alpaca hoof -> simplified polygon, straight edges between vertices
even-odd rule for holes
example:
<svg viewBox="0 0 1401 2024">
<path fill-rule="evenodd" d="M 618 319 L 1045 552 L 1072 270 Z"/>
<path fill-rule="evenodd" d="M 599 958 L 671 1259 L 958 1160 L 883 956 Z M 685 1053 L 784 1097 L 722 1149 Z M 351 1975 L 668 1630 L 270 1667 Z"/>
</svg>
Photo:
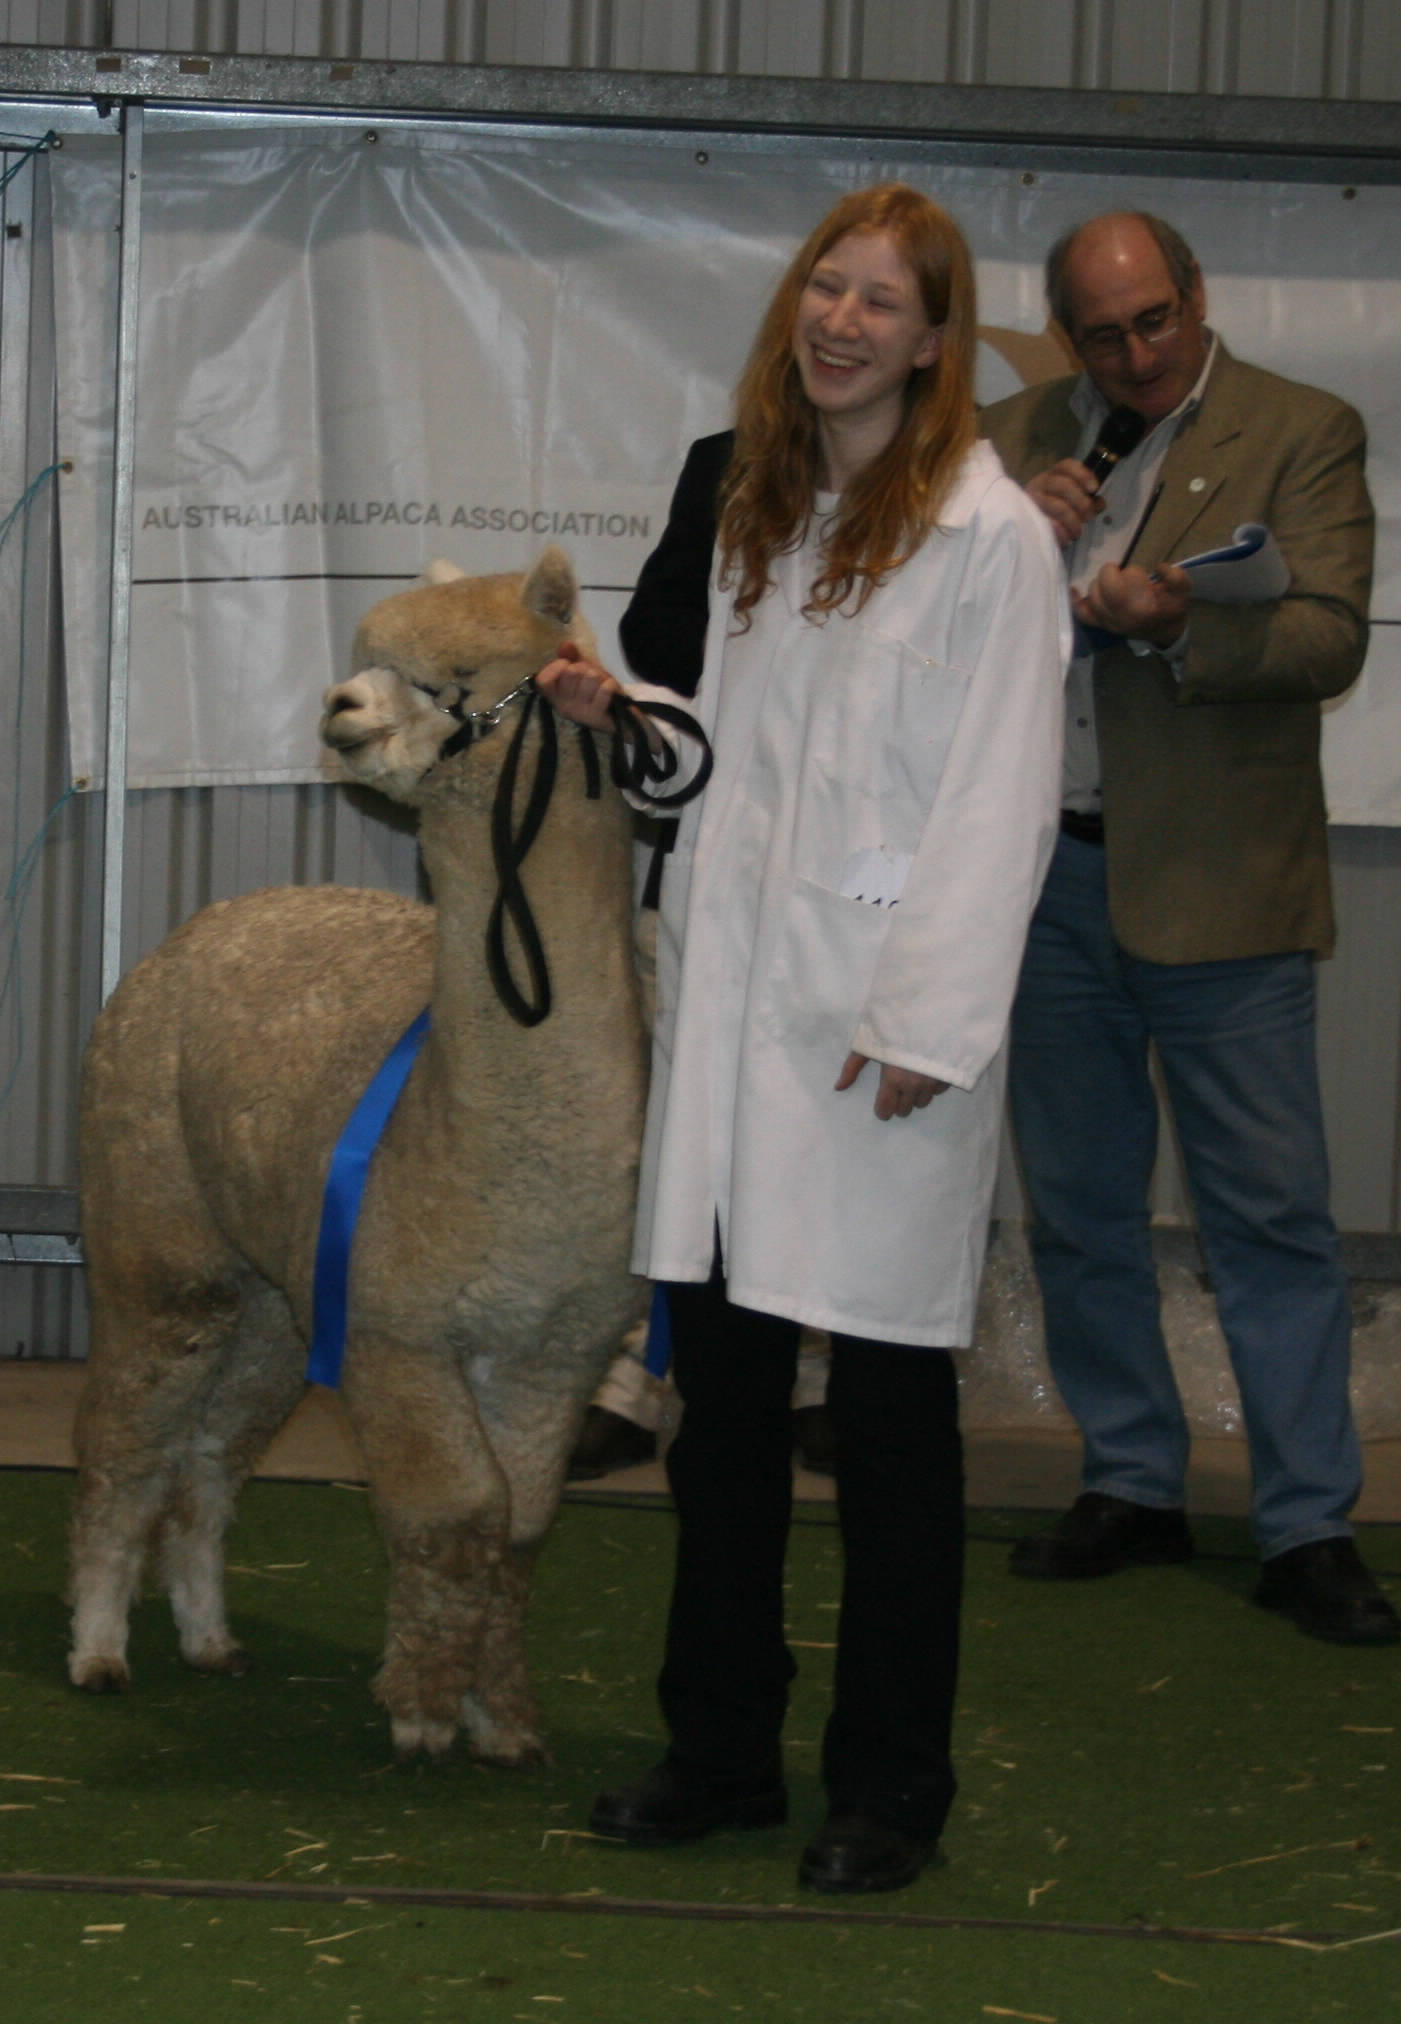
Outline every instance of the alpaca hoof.
<svg viewBox="0 0 1401 2024">
<path fill-rule="evenodd" d="M 254 1662 L 249 1653 L 241 1645 L 231 1644 L 184 1655 L 186 1662 L 192 1669 L 207 1675 L 233 1677 L 241 1677 L 252 1670 Z"/>
<path fill-rule="evenodd" d="M 509 1768 L 521 1768 L 550 1762 L 549 1753 L 543 1741 L 535 1736 L 513 1737 L 498 1731 L 490 1740 L 472 1738 L 469 1748 L 472 1759 Z"/>
<path fill-rule="evenodd" d="M 548 1753 L 542 1739 L 532 1726 L 496 1719 L 485 1705 L 469 1694 L 463 1697 L 461 1708 L 463 1726 L 468 1735 L 470 1752 L 474 1759 L 510 1767 L 517 1767 L 547 1761 Z"/>
<path fill-rule="evenodd" d="M 411 1719 L 394 1717 L 391 1722 L 391 1734 L 396 1757 L 405 1761 L 422 1752 L 435 1759 L 443 1757 L 451 1747 L 456 1733 L 454 1725 L 421 1717 Z"/>
<path fill-rule="evenodd" d="M 131 1674 L 124 1660 L 97 1656 L 81 1659 L 72 1654 L 69 1660 L 69 1677 L 74 1686 L 90 1693 L 128 1692 L 131 1685 Z"/>
</svg>

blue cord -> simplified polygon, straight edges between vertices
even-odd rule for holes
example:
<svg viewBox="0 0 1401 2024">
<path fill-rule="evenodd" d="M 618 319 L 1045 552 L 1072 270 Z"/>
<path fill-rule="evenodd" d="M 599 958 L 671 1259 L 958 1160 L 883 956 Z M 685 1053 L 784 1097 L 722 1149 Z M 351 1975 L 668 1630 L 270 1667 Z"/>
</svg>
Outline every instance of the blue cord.
<svg viewBox="0 0 1401 2024">
<path fill-rule="evenodd" d="M 77 790 L 70 785 L 51 808 L 14 869 L 4 895 L 10 923 L 9 946 L 3 977 L 0 981 L 0 1008 L 2 1012 L 13 986 L 15 993 L 15 1056 L 10 1072 L 0 1090 L 0 1113 L 7 1106 L 18 1076 L 24 1053 L 23 999 L 19 994 L 21 939 L 24 912 L 46 834 L 66 804 L 76 796 Z"/>
<path fill-rule="evenodd" d="M 36 142 L 25 136 L 0 133 L 0 144 L 21 143 L 20 157 L 0 174 L 0 191 L 35 157 L 50 148 L 56 137 L 55 132 L 50 130 Z"/>
<path fill-rule="evenodd" d="M 17 519 L 28 511 L 41 488 L 65 467 L 60 461 L 49 465 L 36 476 L 0 524 L 0 549 L 2 549 Z"/>
</svg>

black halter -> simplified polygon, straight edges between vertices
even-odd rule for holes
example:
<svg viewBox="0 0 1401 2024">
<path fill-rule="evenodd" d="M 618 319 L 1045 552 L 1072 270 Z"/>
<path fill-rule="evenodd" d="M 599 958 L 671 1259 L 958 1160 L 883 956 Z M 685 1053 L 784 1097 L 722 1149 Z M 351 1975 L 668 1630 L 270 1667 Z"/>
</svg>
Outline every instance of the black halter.
<svg viewBox="0 0 1401 2024">
<path fill-rule="evenodd" d="M 449 758 L 496 729 L 511 706 L 520 703 L 520 717 L 498 780 L 491 821 L 491 845 L 499 885 L 486 931 L 487 968 L 500 1000 L 513 1018 L 526 1027 L 541 1023 L 551 1010 L 552 992 L 543 947 L 520 876 L 520 867 L 539 833 L 552 796 L 558 764 L 556 713 L 543 702 L 531 676 L 482 711 L 467 710 L 465 695 L 446 705 L 420 684 L 459 726 L 440 749 L 439 760 Z M 612 723 L 609 777 L 617 787 L 643 795 L 655 808 L 680 808 L 703 790 L 713 768 L 713 755 L 703 729 L 688 712 L 668 704 L 614 695 L 607 704 Z M 675 777 L 680 765 L 676 753 L 667 742 L 654 751 L 638 713 L 668 724 L 696 741 L 701 749 L 695 777 L 669 794 L 654 789 Z M 517 776 L 529 721 L 539 705 L 540 735 L 535 772 L 519 827 L 513 827 Z M 598 799 L 601 792 L 601 771 L 594 735 L 586 728 L 577 729 L 588 799 Z M 529 972 L 529 996 L 521 990 L 512 974 L 505 939 L 505 920 L 509 914 Z"/>
</svg>

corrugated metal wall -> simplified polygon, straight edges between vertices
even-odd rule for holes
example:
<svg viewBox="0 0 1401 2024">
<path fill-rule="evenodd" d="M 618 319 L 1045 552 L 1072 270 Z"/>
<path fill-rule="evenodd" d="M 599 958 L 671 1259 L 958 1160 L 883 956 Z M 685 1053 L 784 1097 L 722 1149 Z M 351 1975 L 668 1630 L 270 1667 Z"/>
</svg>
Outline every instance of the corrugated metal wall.
<svg viewBox="0 0 1401 2024">
<path fill-rule="evenodd" d="M 1392 0 L 1159 0 L 1151 8 L 1135 0 L 0 0 L 0 42 L 209 53 L 671 71 L 1311 97 L 1392 99 L 1401 94 L 1401 11 Z"/>
<path fill-rule="evenodd" d="M 386 60 L 1359 99 L 1401 100 L 1401 9 L 1394 0 L 1164 0 L 1150 10 L 1129 0 L 0 0 L 0 44 Z M 14 1077 L 0 1111 L 0 1185 L 72 1186 L 76 1060 L 96 1003 L 100 805 L 65 797 L 60 655 L 53 583 L 53 486 L 46 484 L 0 548 L 0 811 L 6 879 L 34 846 L 32 883 L 10 895 L 0 934 L 0 1090 Z M 133 796 L 128 841 L 126 958 L 134 959 L 204 901 L 269 883 L 340 881 L 414 890 L 417 858 L 409 828 L 333 789 L 244 789 Z M 1322 974 L 1322 1057 L 1339 1219 L 1346 1230 L 1401 1232 L 1401 1088 L 1401 831 L 1335 832 L 1341 952 Z M 52 456 L 52 343 L 38 310 L 45 250 L 32 195 L 39 167 L 28 163 L 4 189 L 0 244 L 0 519 Z M 79 1272 L 9 1266 L 0 1271 L 0 1356 L 82 1354 L 86 1334 Z M 1172 1160 L 1159 1178 L 1158 1207 L 1166 1215 L 1186 1214 Z M 1014 1213 L 1017 1196 L 1008 1176 L 999 1207 Z"/>
</svg>

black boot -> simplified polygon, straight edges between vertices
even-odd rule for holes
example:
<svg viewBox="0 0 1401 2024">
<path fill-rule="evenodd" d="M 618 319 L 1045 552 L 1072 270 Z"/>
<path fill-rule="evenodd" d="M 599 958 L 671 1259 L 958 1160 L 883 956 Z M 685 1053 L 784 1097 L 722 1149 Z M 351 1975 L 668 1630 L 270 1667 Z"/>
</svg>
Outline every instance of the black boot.
<svg viewBox="0 0 1401 2024">
<path fill-rule="evenodd" d="M 713 1775 L 697 1772 L 668 1756 L 636 1782 L 601 1794 L 594 1803 L 588 1824 L 594 1833 L 637 1846 L 659 1846 L 698 1838 L 718 1828 L 729 1826 L 748 1829 L 782 1824 L 787 1818 L 787 1798 L 780 1771 L 774 1765 L 751 1775 Z"/>
<path fill-rule="evenodd" d="M 657 1434 L 624 1417 L 598 1405 L 589 1406 L 580 1436 L 567 1465 L 566 1482 L 594 1480 L 617 1470 L 656 1460 Z"/>
</svg>

